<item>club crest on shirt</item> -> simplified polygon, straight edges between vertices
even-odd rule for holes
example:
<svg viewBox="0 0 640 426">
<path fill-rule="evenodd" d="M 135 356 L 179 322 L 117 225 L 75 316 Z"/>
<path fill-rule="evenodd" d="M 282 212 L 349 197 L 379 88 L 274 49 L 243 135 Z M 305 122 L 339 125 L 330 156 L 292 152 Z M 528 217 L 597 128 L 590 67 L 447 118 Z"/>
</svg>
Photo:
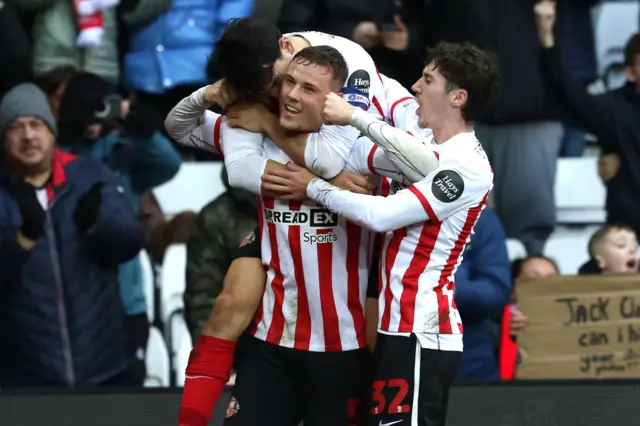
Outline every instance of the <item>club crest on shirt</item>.
<svg viewBox="0 0 640 426">
<path fill-rule="evenodd" d="M 441 170 L 433 179 L 431 189 L 435 198 L 444 203 L 450 203 L 456 201 L 462 196 L 464 189 L 464 182 L 460 174 L 452 170 Z"/>
<path fill-rule="evenodd" d="M 255 232 L 253 231 L 251 231 L 242 241 L 239 247 L 241 247 L 240 248 L 252 243 L 255 241 Z"/>
<path fill-rule="evenodd" d="M 226 414 L 226 418 L 230 418 L 238 412 L 240 408 L 240 406 L 238 402 L 235 397 L 232 397 L 227 407 Z"/>
</svg>

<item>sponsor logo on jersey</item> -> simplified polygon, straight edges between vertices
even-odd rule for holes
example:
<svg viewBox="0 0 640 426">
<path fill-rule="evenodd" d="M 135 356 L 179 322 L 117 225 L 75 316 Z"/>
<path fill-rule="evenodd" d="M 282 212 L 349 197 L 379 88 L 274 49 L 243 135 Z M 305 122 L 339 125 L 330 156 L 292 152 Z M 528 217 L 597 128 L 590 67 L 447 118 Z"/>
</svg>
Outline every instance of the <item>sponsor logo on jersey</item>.
<svg viewBox="0 0 640 426">
<path fill-rule="evenodd" d="M 318 234 L 320 233 L 304 232 L 302 238 L 303 236 L 303 242 L 309 244 L 313 245 L 314 244 L 333 243 L 338 241 L 338 235 L 333 232 Z"/>
<path fill-rule="evenodd" d="M 433 195 L 434 193 L 435 198 L 442 202 L 447 203 L 453 202 L 457 200 L 462 196 L 464 189 L 464 182 L 461 176 L 456 172 L 452 170 L 442 170 L 434 177 L 431 188 Z"/>
<path fill-rule="evenodd" d="M 254 242 L 255 240 L 255 232 L 253 231 L 251 231 L 242 241 L 239 247 L 241 248 L 245 246 Z"/>
<path fill-rule="evenodd" d="M 363 93 L 368 97 L 369 95 L 371 82 L 369 73 L 365 70 L 361 69 L 356 71 L 351 74 L 347 81 L 346 87 L 356 89 Z"/>
<path fill-rule="evenodd" d="M 264 208 L 264 215 L 267 221 L 274 223 L 281 224 L 298 225 L 321 228 L 328 228 L 338 226 L 338 216 L 326 209 L 313 208 L 306 211 L 280 211 Z"/>
</svg>

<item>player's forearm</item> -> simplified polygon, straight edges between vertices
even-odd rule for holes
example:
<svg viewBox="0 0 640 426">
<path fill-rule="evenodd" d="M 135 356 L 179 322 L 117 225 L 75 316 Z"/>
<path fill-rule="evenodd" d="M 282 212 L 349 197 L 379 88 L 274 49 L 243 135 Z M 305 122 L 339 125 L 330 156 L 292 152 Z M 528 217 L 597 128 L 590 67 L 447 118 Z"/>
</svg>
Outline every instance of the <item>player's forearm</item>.
<svg viewBox="0 0 640 426">
<path fill-rule="evenodd" d="M 390 159 L 405 176 L 413 182 L 419 181 L 439 166 L 438 156 L 432 147 L 420 139 L 413 136 L 382 121 L 376 119 L 367 113 L 356 109 L 351 118 L 351 125 L 360 131 L 386 152 Z"/>
<path fill-rule="evenodd" d="M 219 125 L 216 123 L 221 119 L 220 115 L 207 110 L 209 106 L 205 104 L 203 94 L 204 88 L 201 88 L 179 102 L 169 113 L 165 120 L 165 128 L 170 137 L 179 143 L 183 145 L 208 151 L 213 153 L 222 154 L 219 150 L 219 141 L 216 141 L 216 135 L 219 135 Z"/>
<path fill-rule="evenodd" d="M 359 225 L 370 229 L 376 232 L 386 232 L 426 220 L 428 218 L 420 205 L 416 211 L 415 205 L 416 199 L 412 195 L 408 197 L 395 195 L 387 198 L 383 197 L 358 194 L 342 190 L 321 179 L 315 179 L 307 186 L 307 194 L 309 198 L 316 201 L 335 213 Z"/>
</svg>

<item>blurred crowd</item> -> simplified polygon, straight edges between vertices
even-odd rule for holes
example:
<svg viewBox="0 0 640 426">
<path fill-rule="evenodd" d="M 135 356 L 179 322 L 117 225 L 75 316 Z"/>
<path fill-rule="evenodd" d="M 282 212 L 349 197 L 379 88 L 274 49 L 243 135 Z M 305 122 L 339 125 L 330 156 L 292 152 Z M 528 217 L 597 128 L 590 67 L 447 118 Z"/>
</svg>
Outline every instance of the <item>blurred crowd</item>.
<svg viewBox="0 0 640 426">
<path fill-rule="evenodd" d="M 139 253 L 146 249 L 154 263 L 161 264 L 168 245 L 187 243 L 187 287 L 184 297 L 185 317 L 194 341 L 208 317 L 215 297 L 219 294 L 232 251 L 257 224 L 256 197 L 225 184 L 227 191 L 198 212 L 187 211 L 167 219 L 151 190 L 175 177 L 184 162 L 221 160 L 205 153 L 187 150 L 170 139 L 162 126 L 166 115 L 179 100 L 216 79 L 216 69 L 207 68 L 215 43 L 230 18 L 256 15 L 278 24 L 283 33 L 314 29 L 352 39 L 367 49 L 382 72 L 409 87 L 420 76 L 425 48 L 441 40 L 471 42 L 498 55 L 504 80 L 500 100 L 475 128 L 496 173 L 489 207 L 481 216 L 456 276 L 456 300 L 465 328 L 461 379 L 489 380 L 512 378 L 517 358 L 516 336 L 527 324 L 526 313 L 520 312 L 513 294 L 516 281 L 560 274 L 554 259 L 543 256 L 545 244 L 557 224 L 554 187 L 558 157 L 583 157 L 588 138 L 597 140 L 599 174 L 607 188 L 607 223 L 593 235 L 587 248 L 590 259 L 576 274 L 637 273 L 640 219 L 640 145 L 640 35 L 630 35 L 618 67 L 627 79 L 623 86 L 595 93 L 600 81 L 595 50 L 592 10 L 599 0 L 564 0 L 555 5 L 530 1 L 457 0 L 0 0 L 0 135 L 2 142 L 0 173 L 0 338 L 6 350 L 0 351 L 0 386 L 143 386 L 149 325 Z M 527 256 L 510 263 L 505 239 L 519 239 Z"/>
</svg>

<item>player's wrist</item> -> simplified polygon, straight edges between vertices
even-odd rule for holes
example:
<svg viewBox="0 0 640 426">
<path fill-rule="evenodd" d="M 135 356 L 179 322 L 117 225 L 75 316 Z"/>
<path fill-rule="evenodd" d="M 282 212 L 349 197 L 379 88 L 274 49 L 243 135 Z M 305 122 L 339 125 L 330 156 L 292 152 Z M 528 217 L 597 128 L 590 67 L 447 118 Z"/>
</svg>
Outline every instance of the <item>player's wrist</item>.
<svg viewBox="0 0 640 426">
<path fill-rule="evenodd" d="M 315 178 L 311 179 L 307 185 L 307 197 L 311 199 L 316 200 L 316 197 L 318 193 L 318 187 L 324 180 L 319 177 L 313 177 Z"/>
</svg>

